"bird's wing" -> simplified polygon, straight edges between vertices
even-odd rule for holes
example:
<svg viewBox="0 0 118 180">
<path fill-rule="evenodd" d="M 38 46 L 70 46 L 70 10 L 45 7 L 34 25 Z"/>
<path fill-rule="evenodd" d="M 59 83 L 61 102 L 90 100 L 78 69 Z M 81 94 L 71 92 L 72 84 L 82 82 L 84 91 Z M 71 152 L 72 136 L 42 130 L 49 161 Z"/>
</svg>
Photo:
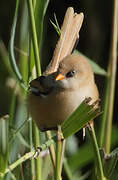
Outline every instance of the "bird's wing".
<svg viewBox="0 0 118 180">
<path fill-rule="evenodd" d="M 64 19 L 63 24 L 61 28 L 61 34 L 56 46 L 55 50 L 54 51 L 52 59 L 45 73 L 51 73 L 57 70 L 59 62 L 65 57 L 70 54 L 71 54 L 72 51 L 76 41 L 79 37 L 79 32 L 82 25 L 83 20 L 84 16 L 83 13 L 77 14 L 78 13 L 74 13 L 74 9 L 71 7 L 69 7 L 66 12 Z"/>
</svg>

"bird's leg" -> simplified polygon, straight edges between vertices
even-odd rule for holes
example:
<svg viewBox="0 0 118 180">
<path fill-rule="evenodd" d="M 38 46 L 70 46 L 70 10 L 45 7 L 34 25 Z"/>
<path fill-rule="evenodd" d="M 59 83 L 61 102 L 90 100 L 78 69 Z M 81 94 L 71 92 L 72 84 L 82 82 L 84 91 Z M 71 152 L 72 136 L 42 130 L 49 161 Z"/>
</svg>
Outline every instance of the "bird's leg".
<svg viewBox="0 0 118 180">
<path fill-rule="evenodd" d="M 41 147 L 37 147 L 33 156 L 35 159 L 37 158 L 42 150 L 42 148 Z"/>
</svg>

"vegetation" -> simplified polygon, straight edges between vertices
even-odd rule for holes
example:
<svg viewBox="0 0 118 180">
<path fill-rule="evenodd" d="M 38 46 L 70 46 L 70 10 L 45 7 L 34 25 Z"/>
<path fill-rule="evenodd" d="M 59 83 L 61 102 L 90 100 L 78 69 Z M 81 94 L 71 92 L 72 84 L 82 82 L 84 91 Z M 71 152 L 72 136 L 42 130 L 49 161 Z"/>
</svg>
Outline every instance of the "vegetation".
<svg viewBox="0 0 118 180">
<path fill-rule="evenodd" d="M 43 61 L 48 54 L 47 45 L 50 38 L 46 39 L 46 29 L 47 27 L 44 18 L 49 7 L 52 2 L 48 0 L 31 0 L 23 1 L 16 0 L 15 4 L 14 17 L 12 20 L 11 34 L 9 34 L 9 47 L 6 49 L 6 45 L 1 39 L 0 44 L 0 55 L 1 59 L 0 72 L 0 82 L 1 106 L 0 131 L 0 180 L 18 179 L 54 180 L 52 179 L 61 180 L 61 173 L 62 175 L 62 179 L 77 180 L 88 179 L 109 180 L 118 179 L 118 165 L 117 161 L 118 157 L 118 138 L 117 134 L 118 128 L 116 122 L 114 121 L 117 117 L 115 110 L 116 105 L 115 98 L 116 72 L 117 62 L 117 17 L 118 11 L 117 0 L 113 0 L 110 5 L 112 7 L 111 12 L 113 12 L 111 20 L 111 30 L 109 34 L 109 47 L 107 50 L 105 58 L 102 56 L 102 60 L 109 56 L 109 62 L 103 65 L 106 68 L 101 68 L 96 62 L 88 58 L 98 79 L 98 88 L 104 87 L 101 92 L 101 112 L 99 108 L 93 109 L 94 105 L 88 105 L 90 99 L 86 99 L 76 110 L 58 129 L 57 133 L 53 132 L 39 132 L 34 122 L 29 115 L 27 111 L 27 95 L 29 83 L 35 77 L 40 76 L 42 71 L 47 63 Z M 54 24 L 54 20 L 47 18 L 53 31 L 54 27 L 59 35 L 60 31 L 58 23 L 58 18 L 54 15 L 56 21 Z M 86 137 L 81 141 L 80 135 L 83 127 L 85 127 L 87 123 L 86 132 Z M 89 124 L 90 120 L 95 118 L 95 129 Z M 84 32 L 84 25 L 80 35 L 80 46 L 81 44 L 81 37 Z M 93 38 L 96 31 L 96 28 L 92 28 Z M 87 3 L 84 2 L 83 6 L 87 9 Z M 98 52 L 95 48 L 96 57 L 98 56 Z M 86 54 L 93 53 L 86 51 Z M 85 51 L 86 46 L 84 46 L 83 51 Z M 74 6 L 74 2 L 70 4 Z M 86 13 L 85 15 L 85 22 L 86 20 Z M 55 37 L 54 42 L 56 42 Z"/>
</svg>

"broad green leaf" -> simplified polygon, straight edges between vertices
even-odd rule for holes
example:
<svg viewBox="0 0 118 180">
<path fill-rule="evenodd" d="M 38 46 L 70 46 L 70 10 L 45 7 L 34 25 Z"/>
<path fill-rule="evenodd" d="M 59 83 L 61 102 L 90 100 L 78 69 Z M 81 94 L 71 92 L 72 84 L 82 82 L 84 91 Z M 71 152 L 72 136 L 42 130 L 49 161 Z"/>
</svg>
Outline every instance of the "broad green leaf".
<svg viewBox="0 0 118 180">
<path fill-rule="evenodd" d="M 85 57 L 83 58 L 86 58 L 89 62 L 95 74 L 97 74 L 105 76 L 107 75 L 106 71 L 97 64 L 92 60 L 86 56 L 84 55 L 80 52 L 76 50 L 75 49 L 74 53 L 77 53 L 83 56 Z"/>
<path fill-rule="evenodd" d="M 89 144 L 87 143 L 85 144 L 81 147 L 78 149 L 77 153 L 76 153 L 70 157 L 68 158 L 68 162 L 70 167 L 73 171 L 77 171 L 75 170 L 82 168 L 93 161 L 94 157 L 94 154 L 92 146 L 89 142 Z"/>
<path fill-rule="evenodd" d="M 88 60 L 92 67 L 95 74 L 106 76 L 107 75 L 106 71 L 93 61 L 92 60 L 88 58 Z"/>
<path fill-rule="evenodd" d="M 99 108 L 94 109 L 93 105 L 88 105 L 89 101 L 90 103 L 91 98 L 86 98 L 80 105 L 72 114 L 68 119 L 63 122 L 62 127 L 62 131 L 65 138 L 69 137 L 70 136 L 78 131 L 84 127 L 89 121 L 93 119 L 100 114 L 99 109 Z"/>
<path fill-rule="evenodd" d="M 78 169 L 83 168 L 88 164 L 92 162 L 94 158 L 94 154 L 92 146 L 90 143 L 84 143 L 84 145 L 83 145 L 78 149 L 76 153 L 72 155 L 71 153 L 71 156 L 68 158 L 68 162 L 70 167 L 74 172 Z M 118 141 L 118 137 L 117 134 L 118 130 L 114 125 L 112 132 L 112 146 L 115 146 L 116 145 Z"/>
</svg>

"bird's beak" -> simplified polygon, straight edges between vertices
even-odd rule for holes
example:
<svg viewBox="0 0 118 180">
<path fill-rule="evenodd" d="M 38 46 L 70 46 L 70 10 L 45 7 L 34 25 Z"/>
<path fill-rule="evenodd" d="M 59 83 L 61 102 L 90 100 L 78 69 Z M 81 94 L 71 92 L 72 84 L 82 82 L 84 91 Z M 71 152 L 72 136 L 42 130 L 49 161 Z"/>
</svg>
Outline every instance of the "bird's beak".
<svg viewBox="0 0 118 180">
<path fill-rule="evenodd" d="M 66 77 L 64 75 L 60 73 L 60 75 L 59 73 L 56 77 L 56 81 L 64 79 Z"/>
</svg>

